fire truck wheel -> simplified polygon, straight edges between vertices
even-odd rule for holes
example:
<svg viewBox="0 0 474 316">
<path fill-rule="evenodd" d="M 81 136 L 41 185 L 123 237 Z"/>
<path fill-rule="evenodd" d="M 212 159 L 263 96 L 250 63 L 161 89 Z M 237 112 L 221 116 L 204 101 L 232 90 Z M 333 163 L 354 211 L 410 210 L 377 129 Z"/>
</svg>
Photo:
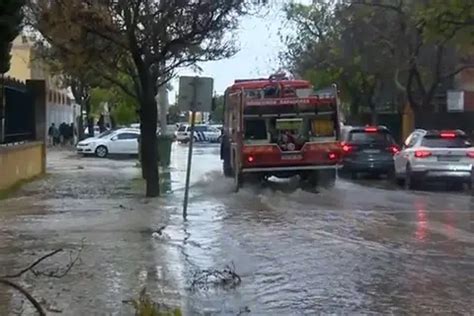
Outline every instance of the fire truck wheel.
<svg viewBox="0 0 474 316">
<path fill-rule="evenodd" d="M 319 183 L 319 175 L 317 171 L 313 171 L 311 172 L 307 172 L 309 173 L 305 174 L 304 179 L 310 187 L 316 187 Z"/>
<path fill-rule="evenodd" d="M 229 160 L 224 157 L 223 162 L 223 172 L 225 177 L 231 177 L 233 176 L 233 172 L 232 167 Z"/>
<path fill-rule="evenodd" d="M 331 188 L 334 187 L 336 180 L 336 170 L 320 170 L 318 171 L 319 183 L 320 185 L 327 188 Z"/>
<path fill-rule="evenodd" d="M 243 178 L 242 173 L 238 172 L 235 172 L 234 177 L 234 191 L 237 192 L 239 191 L 243 184 Z"/>
</svg>

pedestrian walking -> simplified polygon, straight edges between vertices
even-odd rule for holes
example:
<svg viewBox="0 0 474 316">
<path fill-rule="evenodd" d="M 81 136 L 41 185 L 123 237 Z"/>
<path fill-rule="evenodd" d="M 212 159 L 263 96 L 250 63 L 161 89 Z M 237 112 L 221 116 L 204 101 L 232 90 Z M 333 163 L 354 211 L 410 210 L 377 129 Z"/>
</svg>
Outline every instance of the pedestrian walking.
<svg viewBox="0 0 474 316">
<path fill-rule="evenodd" d="M 67 137 L 67 124 L 64 122 L 62 122 L 59 127 L 60 141 L 61 145 L 65 145 Z"/>
<path fill-rule="evenodd" d="M 50 146 L 54 146 L 54 133 L 55 125 L 56 124 L 52 123 L 49 128 L 48 131 L 48 145 Z"/>
<path fill-rule="evenodd" d="M 59 130 L 54 124 L 53 122 L 52 136 L 53 134 L 53 146 L 55 146 L 59 144 L 60 142 L 60 134 Z"/>
</svg>

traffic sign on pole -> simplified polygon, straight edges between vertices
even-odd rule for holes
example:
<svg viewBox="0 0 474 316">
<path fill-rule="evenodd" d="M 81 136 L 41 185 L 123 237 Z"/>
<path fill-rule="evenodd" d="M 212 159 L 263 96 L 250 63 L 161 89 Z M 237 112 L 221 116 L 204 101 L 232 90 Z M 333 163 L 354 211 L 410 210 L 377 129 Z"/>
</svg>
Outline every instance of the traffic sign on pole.
<svg viewBox="0 0 474 316">
<path fill-rule="evenodd" d="M 194 131 L 196 111 L 209 111 L 212 104 L 213 78 L 204 78 L 195 76 L 197 77 L 181 77 L 180 82 L 178 102 L 180 109 L 186 111 L 191 111 L 191 126 L 189 144 L 187 167 L 184 198 L 183 205 L 183 217 L 186 221 L 189 195 L 190 176 L 191 174 L 192 157 L 194 138 Z"/>
<path fill-rule="evenodd" d="M 199 112 L 210 112 L 212 107 L 213 85 L 213 78 L 205 77 L 194 77 L 185 76 L 181 77 L 180 76 L 179 85 L 178 106 L 181 111 L 191 111 L 193 110 Z M 194 82 L 198 83 L 194 88 Z"/>
</svg>

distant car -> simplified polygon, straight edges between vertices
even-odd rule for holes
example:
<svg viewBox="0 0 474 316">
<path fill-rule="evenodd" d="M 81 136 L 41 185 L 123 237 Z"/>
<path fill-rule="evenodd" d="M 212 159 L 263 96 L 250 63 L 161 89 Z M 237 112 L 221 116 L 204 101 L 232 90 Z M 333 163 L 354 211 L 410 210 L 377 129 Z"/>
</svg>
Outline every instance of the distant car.
<svg viewBox="0 0 474 316">
<path fill-rule="evenodd" d="M 343 171 L 351 174 L 352 178 L 357 178 L 359 173 L 382 174 L 391 174 L 394 168 L 393 159 L 393 155 L 400 150 L 389 130 L 383 126 L 370 126 L 360 127 L 344 126 L 342 130 L 343 167 Z"/>
<path fill-rule="evenodd" d="M 76 149 L 79 154 L 93 154 L 100 158 L 104 158 L 109 154 L 131 154 L 138 155 L 138 139 L 140 135 L 140 130 L 132 128 L 124 128 L 122 129 L 106 131 L 96 137 L 88 138 L 79 142 L 76 146 Z"/>
<path fill-rule="evenodd" d="M 215 128 L 221 131 L 222 131 L 223 127 L 223 125 L 221 124 L 212 124 L 208 126 L 211 126 L 209 127 Z"/>
<path fill-rule="evenodd" d="M 195 125 L 194 140 L 196 142 L 206 142 L 215 143 L 220 142 L 221 136 L 221 131 L 217 129 L 207 125 L 203 124 Z M 190 134 L 191 129 L 190 125 L 181 125 L 178 129 L 176 133 L 176 138 L 178 142 L 185 143 L 189 142 L 191 133 Z"/>
<path fill-rule="evenodd" d="M 470 186 L 472 193 L 472 188 L 474 184 L 474 147 L 464 132 L 460 130 L 448 131 L 430 131 L 417 129 L 406 139 L 403 149 L 394 156 L 395 170 L 395 177 L 400 184 L 404 183 L 406 189 L 411 189 L 421 184 L 425 181 L 441 181 L 461 184 L 466 183 Z"/>
</svg>

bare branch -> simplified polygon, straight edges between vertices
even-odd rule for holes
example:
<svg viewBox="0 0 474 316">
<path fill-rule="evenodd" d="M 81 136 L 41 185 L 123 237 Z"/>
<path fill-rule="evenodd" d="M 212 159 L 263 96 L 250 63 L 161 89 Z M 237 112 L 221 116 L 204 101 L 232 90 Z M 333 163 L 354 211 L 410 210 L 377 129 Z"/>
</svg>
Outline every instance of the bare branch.
<svg viewBox="0 0 474 316">
<path fill-rule="evenodd" d="M 384 3 L 374 2 L 368 2 L 364 0 L 360 0 L 358 1 L 354 1 L 350 3 L 357 5 L 361 5 L 373 7 L 377 7 L 379 8 L 391 10 L 396 12 L 399 14 L 403 15 L 404 13 L 402 9 L 402 6 L 403 2 L 401 1 L 399 1 L 398 5 L 382 4 Z"/>
<path fill-rule="evenodd" d="M 41 257 L 36 260 L 31 264 L 29 266 L 14 274 L 7 275 L 3 276 L 0 277 L 3 278 L 14 278 L 19 277 L 25 273 L 32 270 L 33 268 L 46 259 L 55 255 L 58 253 L 63 251 L 63 249 L 57 249 Z"/>
<path fill-rule="evenodd" d="M 467 69 L 472 69 L 474 68 L 474 64 L 466 64 L 468 65 L 464 65 L 453 71 L 441 77 L 443 79 L 448 79 L 454 76 Z"/>
<path fill-rule="evenodd" d="M 39 302 L 25 289 L 21 286 L 11 281 L 6 279 L 0 278 L 0 284 L 2 284 L 12 288 L 16 290 L 26 297 L 28 300 L 34 307 L 40 316 L 46 316 L 46 313 Z"/>
</svg>

